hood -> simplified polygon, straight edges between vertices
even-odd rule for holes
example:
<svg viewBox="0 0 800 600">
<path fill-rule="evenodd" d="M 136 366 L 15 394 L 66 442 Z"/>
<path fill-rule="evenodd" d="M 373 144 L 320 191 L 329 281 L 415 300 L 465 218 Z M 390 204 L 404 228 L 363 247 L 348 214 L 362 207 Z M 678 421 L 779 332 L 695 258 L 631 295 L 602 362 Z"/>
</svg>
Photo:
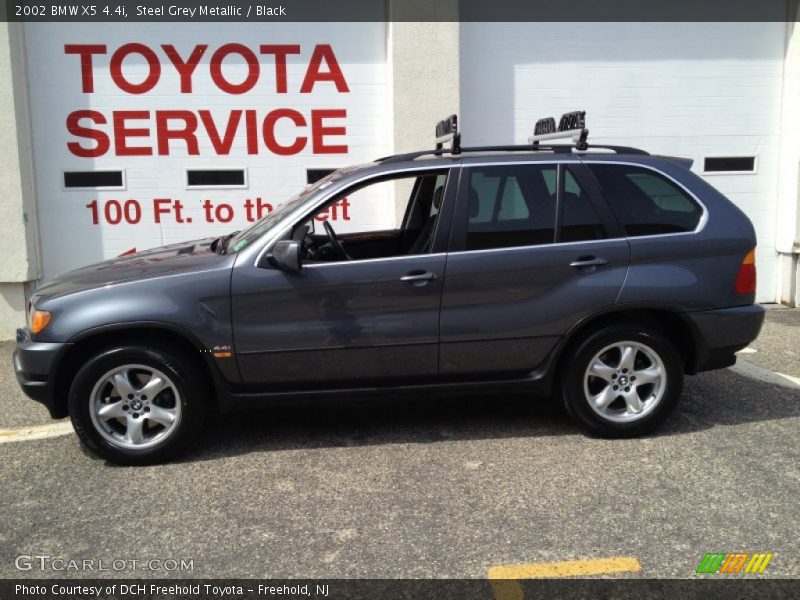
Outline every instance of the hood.
<svg viewBox="0 0 800 600">
<path fill-rule="evenodd" d="M 205 269 L 226 261 L 231 255 L 218 255 L 209 248 L 215 238 L 206 238 L 199 240 L 179 243 L 147 250 L 94 264 L 68 272 L 43 284 L 34 292 L 33 299 L 34 303 L 55 297 L 95 288 L 160 276 Z"/>
</svg>

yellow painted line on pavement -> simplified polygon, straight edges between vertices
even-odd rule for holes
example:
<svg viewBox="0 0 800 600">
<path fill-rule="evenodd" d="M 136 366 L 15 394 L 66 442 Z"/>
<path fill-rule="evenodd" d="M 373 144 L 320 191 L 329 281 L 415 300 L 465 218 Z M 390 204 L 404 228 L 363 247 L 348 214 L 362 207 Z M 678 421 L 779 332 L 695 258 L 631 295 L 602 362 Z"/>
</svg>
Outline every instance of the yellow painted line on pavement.
<svg viewBox="0 0 800 600">
<path fill-rule="evenodd" d="M 609 558 L 578 560 L 559 562 L 518 564 L 514 565 L 497 565 L 489 568 L 488 579 L 520 579 L 553 578 L 596 575 L 623 572 L 637 572 L 641 570 L 641 565 L 635 557 L 615 557 Z"/>
<path fill-rule="evenodd" d="M 73 433 L 73 428 L 69 419 L 55 423 L 41 426 L 32 426 L 9 429 L 0 429 L 0 444 L 58 437 Z"/>
<path fill-rule="evenodd" d="M 523 600 L 524 592 L 518 580 L 529 579 L 579 577 L 628 572 L 638 572 L 642 569 L 639 561 L 633 557 L 613 557 L 607 558 L 578 560 L 558 562 L 499 565 L 492 566 L 489 570 L 487 576 L 491 583 L 496 600 Z"/>
</svg>

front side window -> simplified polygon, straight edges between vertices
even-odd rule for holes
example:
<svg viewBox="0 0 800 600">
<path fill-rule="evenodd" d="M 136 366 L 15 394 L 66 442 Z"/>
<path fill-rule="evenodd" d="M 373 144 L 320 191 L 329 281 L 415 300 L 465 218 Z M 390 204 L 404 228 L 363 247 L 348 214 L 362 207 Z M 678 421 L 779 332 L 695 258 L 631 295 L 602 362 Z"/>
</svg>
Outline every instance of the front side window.
<svg viewBox="0 0 800 600">
<path fill-rule="evenodd" d="M 326 187 L 342 177 L 348 172 L 345 168 L 333 172 L 305 188 L 293 197 L 279 206 L 245 230 L 235 233 L 227 247 L 233 251 L 239 251 L 260 238 L 281 221 L 283 217 L 311 199 L 314 193 Z"/>
<path fill-rule="evenodd" d="M 421 173 L 385 177 L 355 186 L 341 193 L 295 228 L 291 236 L 303 244 L 303 257 L 306 262 L 317 263 L 384 258 L 429 253 L 432 248 L 447 179 L 447 171 L 432 170 Z"/>
<path fill-rule="evenodd" d="M 677 185 L 664 176 L 650 169 L 630 165 L 604 164 L 587 164 L 589 168 L 599 183 L 608 202 L 622 224 L 627 236 L 638 236 L 690 232 L 695 230 L 702 216 L 702 207 Z"/>
</svg>

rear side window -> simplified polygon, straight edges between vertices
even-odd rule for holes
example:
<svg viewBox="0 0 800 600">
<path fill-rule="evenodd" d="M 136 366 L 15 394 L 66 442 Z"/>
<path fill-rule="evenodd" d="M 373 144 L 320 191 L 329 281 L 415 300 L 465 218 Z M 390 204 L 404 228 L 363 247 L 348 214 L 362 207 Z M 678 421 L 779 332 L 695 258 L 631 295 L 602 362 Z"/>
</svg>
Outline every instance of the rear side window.
<svg viewBox="0 0 800 600">
<path fill-rule="evenodd" d="M 702 208 L 678 186 L 667 178 L 649 169 L 628 165 L 604 164 L 592 164 L 587 165 L 599 183 L 609 204 L 622 224 L 627 236 L 638 236 L 690 232 L 696 229 L 702 215 Z"/>
<path fill-rule="evenodd" d="M 555 178 L 556 165 L 517 165 L 513 166 L 483 167 L 472 169 L 470 173 L 469 204 L 466 249 L 473 250 L 544 244 L 553 243 L 555 234 L 556 195 L 549 190 L 547 180 Z"/>
<path fill-rule="evenodd" d="M 429 215 L 431 217 L 438 214 L 443 196 L 444 192 L 444 187 L 446 182 L 447 176 L 446 174 L 440 174 L 435 176 L 433 199 L 430 206 Z"/>
</svg>

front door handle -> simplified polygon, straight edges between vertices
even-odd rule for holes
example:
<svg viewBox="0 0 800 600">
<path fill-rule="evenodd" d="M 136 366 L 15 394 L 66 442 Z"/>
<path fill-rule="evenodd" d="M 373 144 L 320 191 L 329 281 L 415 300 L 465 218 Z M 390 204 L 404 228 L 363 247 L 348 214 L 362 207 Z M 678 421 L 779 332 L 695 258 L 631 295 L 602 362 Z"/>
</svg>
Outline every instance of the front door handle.
<svg viewBox="0 0 800 600">
<path fill-rule="evenodd" d="M 426 271 L 416 270 L 409 273 L 399 279 L 403 282 L 418 286 L 424 285 L 431 281 L 441 278 L 438 274 Z"/>
<path fill-rule="evenodd" d="M 570 263 L 570 267 L 578 268 L 595 267 L 605 265 L 608 263 L 608 260 L 600 257 L 590 256 L 581 256 L 576 260 Z"/>
</svg>

